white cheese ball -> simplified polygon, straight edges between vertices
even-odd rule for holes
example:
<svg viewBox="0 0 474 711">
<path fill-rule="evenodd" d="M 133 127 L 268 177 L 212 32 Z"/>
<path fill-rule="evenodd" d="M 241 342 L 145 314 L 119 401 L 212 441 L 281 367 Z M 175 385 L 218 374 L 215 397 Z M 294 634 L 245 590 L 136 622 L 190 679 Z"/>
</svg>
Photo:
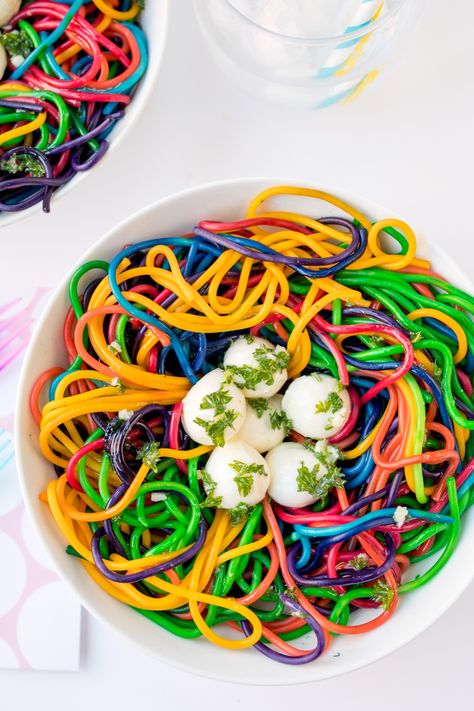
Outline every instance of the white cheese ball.
<svg viewBox="0 0 474 711">
<path fill-rule="evenodd" d="M 249 444 L 238 438 L 234 438 L 223 446 L 213 450 L 208 459 L 203 476 L 204 487 L 208 496 L 212 497 L 220 508 L 232 509 L 240 504 L 254 506 L 263 499 L 268 489 L 270 482 L 269 468 L 264 458 Z"/>
<path fill-rule="evenodd" d="M 22 0 L 0 0 L 0 27 L 6 26 L 13 16 L 19 11 Z"/>
<path fill-rule="evenodd" d="M 287 416 L 292 422 L 294 430 L 306 437 L 317 439 L 332 437 L 340 431 L 349 418 L 351 407 L 350 397 L 346 388 L 336 379 L 328 375 L 315 373 L 315 374 L 301 376 L 292 381 L 283 397 L 283 408 Z"/>
<path fill-rule="evenodd" d="M 258 398 L 262 397 L 269 398 L 278 392 L 286 382 L 288 375 L 286 365 L 278 364 L 278 357 L 287 356 L 282 360 L 286 363 L 289 357 L 286 349 L 279 345 L 275 346 L 267 340 L 259 337 L 243 336 L 234 340 L 225 353 L 223 362 L 225 367 L 229 369 L 235 383 L 243 389 L 244 395 L 248 398 Z M 254 375 L 257 382 L 249 384 L 248 374 L 251 379 Z"/>
<path fill-rule="evenodd" d="M 270 482 L 269 493 L 272 499 L 282 506 L 294 508 L 308 506 L 314 503 L 321 497 L 315 494 L 320 480 L 328 475 L 328 471 L 334 471 L 334 464 L 339 454 L 336 448 L 329 445 L 323 440 L 314 444 L 312 449 L 295 442 L 284 442 L 273 449 L 266 455 L 266 460 L 270 470 Z"/>
<path fill-rule="evenodd" d="M 7 65 L 7 57 L 6 52 L 4 47 L 1 43 L 0 46 L 0 79 L 2 78 L 5 72 Z"/>
<path fill-rule="evenodd" d="M 183 399 L 182 424 L 188 435 L 196 442 L 200 444 L 221 446 L 237 434 L 243 424 L 246 412 L 246 400 L 241 390 L 232 383 L 227 382 L 225 372 L 221 369 L 215 369 L 204 376 L 192 387 Z"/>
<path fill-rule="evenodd" d="M 259 399 L 248 399 L 246 416 L 242 427 L 239 432 L 239 438 L 244 440 L 256 449 L 259 453 L 266 452 L 275 447 L 283 441 L 287 434 L 286 428 L 283 424 L 278 425 L 281 421 L 281 416 L 284 414 L 282 410 L 282 396 L 278 394 L 268 399 L 263 398 Z"/>
</svg>

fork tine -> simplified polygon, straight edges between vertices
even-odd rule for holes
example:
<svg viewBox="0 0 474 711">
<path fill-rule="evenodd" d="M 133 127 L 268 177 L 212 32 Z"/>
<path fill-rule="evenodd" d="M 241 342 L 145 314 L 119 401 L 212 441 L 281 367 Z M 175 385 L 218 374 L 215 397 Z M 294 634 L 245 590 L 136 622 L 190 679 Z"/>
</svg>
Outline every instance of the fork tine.
<svg viewBox="0 0 474 711">
<path fill-rule="evenodd" d="M 10 349 L 0 357 L 0 372 L 6 368 L 26 347 L 28 339 L 24 339 L 18 346 Z"/>
<path fill-rule="evenodd" d="M 4 370 L 25 348 L 29 338 L 29 330 L 33 322 L 30 307 L 25 307 L 9 316 L 7 313 L 7 318 L 0 320 L 0 371 Z M 0 314 L 7 312 L 23 300 L 19 297 L 1 306 L 0 307 Z"/>
<path fill-rule="evenodd" d="M 20 325 L 20 324 L 13 330 L 8 332 L 6 339 L 0 339 L 0 353 L 5 350 L 10 344 L 19 338 L 26 333 L 29 329 L 33 321 L 29 321 Z M 1 337 L 1 330 L 0 335 Z"/>
<path fill-rule="evenodd" d="M 4 313 L 10 309 L 21 301 L 21 297 L 17 297 L 11 301 L 4 304 L 0 306 L 0 315 Z"/>
<path fill-rule="evenodd" d="M 13 326 L 21 325 L 26 322 L 32 322 L 32 318 L 29 311 L 26 308 L 20 311 L 3 320 L 0 320 L 0 333 L 7 331 Z"/>
</svg>

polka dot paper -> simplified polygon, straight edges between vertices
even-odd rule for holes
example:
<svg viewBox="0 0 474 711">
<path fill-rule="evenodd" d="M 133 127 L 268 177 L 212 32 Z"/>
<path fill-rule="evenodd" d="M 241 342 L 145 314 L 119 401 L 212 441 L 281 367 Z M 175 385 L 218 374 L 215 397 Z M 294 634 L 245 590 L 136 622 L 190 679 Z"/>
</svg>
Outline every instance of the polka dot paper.
<svg viewBox="0 0 474 711">
<path fill-rule="evenodd" d="M 18 358 L 0 373 L 0 387 L 2 394 L 0 409 L 0 557 L 1 573 L 0 596 L 0 669 L 65 670 L 78 670 L 80 645 L 80 606 L 64 583 L 59 580 L 31 525 L 22 501 L 18 480 L 13 445 L 13 415 L 12 408 L 17 385 L 20 364 Z"/>
</svg>

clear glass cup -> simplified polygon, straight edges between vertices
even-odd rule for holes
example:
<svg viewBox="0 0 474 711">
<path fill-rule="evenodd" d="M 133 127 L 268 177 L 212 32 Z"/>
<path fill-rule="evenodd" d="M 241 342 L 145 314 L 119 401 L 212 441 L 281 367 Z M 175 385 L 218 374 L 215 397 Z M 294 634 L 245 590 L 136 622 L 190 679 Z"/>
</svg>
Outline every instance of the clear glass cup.
<svg viewBox="0 0 474 711">
<path fill-rule="evenodd" d="M 195 7 L 199 22 L 218 64 L 246 89 L 267 99 L 318 109 L 352 100 L 373 82 L 389 59 L 401 51 L 403 43 L 409 35 L 419 15 L 424 0 L 195 0 Z"/>
</svg>

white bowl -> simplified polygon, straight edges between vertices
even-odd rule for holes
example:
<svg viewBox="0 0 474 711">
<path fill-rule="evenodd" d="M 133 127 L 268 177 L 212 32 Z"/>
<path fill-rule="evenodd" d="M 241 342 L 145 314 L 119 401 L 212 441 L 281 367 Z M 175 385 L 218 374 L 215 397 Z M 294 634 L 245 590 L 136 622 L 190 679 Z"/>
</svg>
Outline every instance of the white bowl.
<svg viewBox="0 0 474 711">
<path fill-rule="evenodd" d="M 169 0 L 150 0 L 143 11 L 141 21 L 148 43 L 149 58 L 148 67 L 129 105 L 126 109 L 123 119 L 116 124 L 108 139 L 109 143 L 109 148 L 98 165 L 104 165 L 132 128 L 138 118 L 145 109 L 148 100 L 154 89 L 161 65 L 168 30 Z M 40 202 L 22 211 L 9 213 L 0 213 L 0 229 L 15 222 L 42 210 L 42 203 Z M 54 206 L 58 199 L 66 194 L 87 177 L 90 171 L 81 171 L 62 187 L 53 194 L 50 211 L 54 211 Z"/>
<path fill-rule="evenodd" d="M 465 589 L 473 576 L 473 566 L 469 563 L 474 542 L 474 516 L 472 510 L 463 518 L 463 530 L 456 552 L 443 570 L 426 586 L 403 597 L 395 615 L 382 627 L 361 636 L 336 636 L 329 651 L 314 663 L 295 667 L 274 663 L 253 649 L 237 652 L 222 650 L 203 639 L 190 641 L 175 637 L 104 593 L 89 577 L 75 559 L 64 552 L 65 543 L 47 508 L 37 497 L 54 475 L 52 466 L 42 458 L 38 446 L 38 430 L 29 411 L 28 401 L 31 388 L 38 375 L 53 365 L 66 365 L 61 333 L 67 302 L 67 285 L 72 271 L 54 293 L 35 331 L 24 363 L 18 395 L 16 423 L 16 447 L 20 477 L 26 504 L 40 538 L 51 555 L 58 571 L 74 590 L 83 604 L 91 613 L 136 644 L 144 651 L 171 665 L 196 674 L 225 681 L 259 684 L 282 684 L 312 682 L 354 670 L 379 659 L 411 640 L 439 618 Z M 176 235 L 187 232 L 201 219 L 235 219 L 243 216 L 249 200 L 264 188 L 283 181 L 268 179 L 246 179 L 215 183 L 197 187 L 167 198 L 137 213 L 111 231 L 83 256 L 79 264 L 92 259 L 110 259 L 124 244 L 158 236 Z M 460 287 L 470 291 L 470 282 L 441 250 L 418 235 L 420 254 L 432 260 L 435 268 Z M 392 212 L 364 199 L 329 189 L 373 218 L 394 216 Z M 307 208 L 314 214 L 319 214 L 315 202 L 305 198 L 277 198 L 272 201 L 280 209 L 296 202 L 303 212 Z M 325 204 L 323 210 L 325 214 L 338 212 Z M 364 619 L 364 611 L 359 611 L 359 620 Z M 423 564 L 418 564 L 416 572 L 423 570 Z"/>
</svg>

